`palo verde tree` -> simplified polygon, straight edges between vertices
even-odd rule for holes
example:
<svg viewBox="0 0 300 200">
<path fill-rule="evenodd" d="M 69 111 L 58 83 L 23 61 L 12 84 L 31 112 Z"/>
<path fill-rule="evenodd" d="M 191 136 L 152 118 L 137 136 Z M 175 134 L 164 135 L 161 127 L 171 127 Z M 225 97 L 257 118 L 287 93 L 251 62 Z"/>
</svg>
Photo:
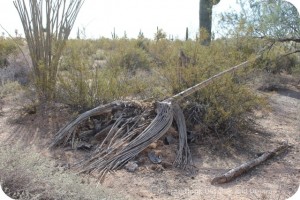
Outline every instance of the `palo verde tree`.
<svg viewBox="0 0 300 200">
<path fill-rule="evenodd" d="M 157 30 L 154 36 L 155 41 L 160 41 L 158 40 L 166 39 L 166 33 L 162 30 L 164 29 L 160 29 L 158 26 L 157 29 Z"/>
<path fill-rule="evenodd" d="M 212 7 L 220 2 L 220 0 L 200 0 L 199 17 L 200 38 L 201 44 L 208 45 L 209 45 L 211 40 L 211 36 L 212 20 Z"/>
<path fill-rule="evenodd" d="M 279 0 L 259 1 L 252 0 L 250 3 L 250 7 L 252 11 L 248 19 L 248 24 L 253 30 L 254 28 L 253 32 L 256 36 L 261 37 L 267 37 L 275 39 L 280 39 L 289 37 L 290 38 L 300 38 L 300 21 L 299 14 L 296 8 L 289 2 L 283 0 Z"/>
<path fill-rule="evenodd" d="M 238 48 L 243 48 L 243 41 L 251 42 L 254 39 L 259 40 L 260 46 L 271 43 L 272 51 L 267 55 L 269 55 L 264 64 L 268 71 L 279 72 L 283 70 L 290 71 L 292 67 L 297 66 L 297 57 L 291 57 L 290 55 L 300 52 L 299 46 L 300 40 L 300 21 L 299 14 L 295 6 L 288 2 L 283 0 L 270 0 L 266 1 L 252 0 L 239 0 L 239 4 L 241 9 L 239 13 L 233 11 L 222 14 L 220 22 L 220 26 L 227 37 L 235 39 Z M 278 54 L 281 54 L 285 56 L 276 57 Z"/>
<path fill-rule="evenodd" d="M 39 99 L 40 100 L 52 100 L 55 96 L 55 92 L 59 60 L 78 14 L 85 0 L 30 0 L 26 2 L 23 0 L 15 0 L 14 3 L 20 17 L 23 27 L 33 65 L 33 71 L 35 84 Z"/>
<path fill-rule="evenodd" d="M 300 21 L 299 14 L 296 8 L 290 3 L 286 1 L 282 0 L 272 0 L 264 1 L 252 0 L 248 1 L 244 0 L 239 0 L 239 4 L 241 8 L 241 12 L 238 13 L 233 11 L 231 12 L 223 13 L 221 17 L 220 24 L 222 26 L 222 30 L 227 30 L 226 34 L 233 35 L 238 33 L 242 37 L 248 36 L 257 38 L 261 38 L 277 40 L 281 40 L 289 38 L 289 40 L 293 40 L 297 42 L 297 40 L 300 36 Z"/>
</svg>

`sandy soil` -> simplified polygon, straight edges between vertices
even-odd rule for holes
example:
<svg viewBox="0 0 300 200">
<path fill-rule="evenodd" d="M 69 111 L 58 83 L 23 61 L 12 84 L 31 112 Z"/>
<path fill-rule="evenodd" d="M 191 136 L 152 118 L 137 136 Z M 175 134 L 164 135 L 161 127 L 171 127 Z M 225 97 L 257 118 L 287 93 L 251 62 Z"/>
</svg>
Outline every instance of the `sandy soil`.
<svg viewBox="0 0 300 200">
<path fill-rule="evenodd" d="M 256 112 L 259 127 L 254 133 L 241 136 L 233 136 L 232 140 L 226 141 L 217 139 L 200 141 L 201 145 L 193 144 L 191 148 L 195 165 L 197 169 L 196 175 L 192 175 L 186 172 L 175 169 L 167 165 L 155 165 L 146 160 L 144 164 L 140 166 L 136 172 L 130 173 L 123 169 L 107 176 L 103 186 L 114 190 L 125 198 L 144 199 L 247 199 L 285 199 L 294 194 L 300 184 L 300 158 L 299 154 L 300 148 L 300 90 L 290 85 L 275 91 L 259 92 L 268 98 L 270 103 L 270 112 Z M 35 145 L 37 149 L 44 155 L 55 159 L 62 164 L 74 158 L 74 153 L 58 151 L 50 152 L 43 148 L 49 141 L 49 136 L 59 129 L 70 117 L 64 106 L 58 105 L 47 113 L 39 113 L 23 116 L 20 111 L 22 104 L 15 99 L 6 98 L 0 116 L 0 140 L 14 140 L 18 138 L 29 144 Z M 211 179 L 220 174 L 253 158 L 259 153 L 267 151 L 279 145 L 283 141 L 288 141 L 292 147 L 286 152 L 268 161 L 230 183 L 215 186 L 210 184 Z M 164 158 L 171 158 L 175 156 L 176 145 L 165 146 L 160 141 L 155 149 Z M 147 156 L 142 154 L 139 159 L 143 159 Z"/>
</svg>

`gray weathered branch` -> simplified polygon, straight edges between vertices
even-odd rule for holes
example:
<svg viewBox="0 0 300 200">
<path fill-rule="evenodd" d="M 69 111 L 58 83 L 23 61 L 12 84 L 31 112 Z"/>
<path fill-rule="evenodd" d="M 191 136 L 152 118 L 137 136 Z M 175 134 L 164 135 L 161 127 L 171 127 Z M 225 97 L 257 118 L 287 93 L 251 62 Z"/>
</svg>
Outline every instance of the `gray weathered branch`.
<svg viewBox="0 0 300 200">
<path fill-rule="evenodd" d="M 289 147 L 287 143 L 284 143 L 284 144 L 274 149 L 263 154 L 259 157 L 254 159 L 235 168 L 231 170 L 220 176 L 215 177 L 211 182 L 213 184 L 220 184 L 232 181 L 232 180 L 241 175 L 247 172 L 256 166 L 273 157 L 279 154 L 285 150 Z"/>
</svg>

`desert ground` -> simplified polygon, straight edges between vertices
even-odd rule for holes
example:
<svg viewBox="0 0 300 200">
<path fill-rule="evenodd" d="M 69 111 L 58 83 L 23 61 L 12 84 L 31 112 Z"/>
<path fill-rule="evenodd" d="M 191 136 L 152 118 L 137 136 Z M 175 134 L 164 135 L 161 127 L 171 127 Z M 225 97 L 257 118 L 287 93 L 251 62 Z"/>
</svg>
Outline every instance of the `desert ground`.
<svg viewBox="0 0 300 200">
<path fill-rule="evenodd" d="M 186 171 L 173 168 L 170 164 L 154 164 L 150 162 L 146 155 L 142 153 L 139 157 L 142 163 L 136 171 L 132 173 L 122 169 L 108 175 L 103 184 L 99 183 L 95 177 L 84 175 L 78 175 L 72 166 L 78 159 L 82 158 L 82 152 L 62 149 L 49 150 L 48 146 L 55 132 L 70 119 L 75 117 L 70 115 L 66 106 L 58 104 L 47 108 L 48 112 L 28 112 L 30 102 L 22 97 L 22 93 L 8 96 L 2 99 L 2 108 L 0 118 L 0 136 L 2 153 L 2 166 L 11 166 L 9 173 L 2 173 L 1 179 L 2 185 L 7 186 L 8 194 L 14 194 L 13 190 L 26 191 L 33 193 L 39 193 L 34 186 L 23 183 L 13 172 L 23 174 L 30 182 L 34 179 L 33 175 L 39 172 L 41 177 L 57 172 L 67 173 L 66 179 L 74 175 L 79 181 L 76 186 L 80 188 L 83 196 L 86 187 L 93 188 L 91 192 L 101 191 L 104 196 L 98 198 L 111 199 L 117 198 L 126 199 L 265 199 L 285 199 L 293 195 L 299 186 L 300 174 L 300 159 L 299 155 L 300 145 L 300 91 L 295 78 L 284 75 L 281 85 L 255 90 L 260 95 L 265 96 L 269 103 L 268 109 L 257 111 L 255 133 L 247 135 L 242 138 L 235 136 L 234 140 L 228 140 L 213 138 L 198 139 L 197 144 L 191 144 L 191 148 L 194 164 L 197 170 L 196 174 L 191 174 Z M 210 184 L 212 178 L 254 158 L 260 153 L 268 151 L 279 145 L 286 140 L 291 147 L 283 153 L 267 161 L 245 174 L 228 183 L 217 185 Z M 30 162 L 31 157 L 27 154 L 31 154 L 46 160 L 43 167 L 47 166 L 42 173 L 34 170 L 40 170 L 41 166 L 30 164 L 26 166 L 30 172 L 16 172 L 20 170 L 25 170 L 15 161 L 20 155 Z M 171 162 L 175 155 L 176 145 L 164 145 L 162 138 L 154 148 L 159 152 L 166 163 Z M 64 185 L 63 181 L 54 182 L 48 177 L 38 179 L 34 184 L 42 184 L 45 188 L 50 187 L 47 183 L 48 178 L 51 184 Z M 4 150 L 8 152 L 9 159 L 3 155 Z M 177 131 L 172 129 L 166 134 L 172 134 Z M 46 196 L 50 199 L 54 197 L 47 193 Z M 74 191 L 75 198 L 81 196 Z M 74 183 L 70 183 L 66 187 L 71 187 Z M 17 163 L 11 164 L 5 162 Z"/>
</svg>

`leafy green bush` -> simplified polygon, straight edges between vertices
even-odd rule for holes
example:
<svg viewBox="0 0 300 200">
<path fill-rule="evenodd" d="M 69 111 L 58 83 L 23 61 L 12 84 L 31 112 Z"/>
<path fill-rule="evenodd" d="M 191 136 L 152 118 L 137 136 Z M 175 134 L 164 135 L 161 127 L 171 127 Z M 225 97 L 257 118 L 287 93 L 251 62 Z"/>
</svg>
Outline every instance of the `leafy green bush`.
<svg viewBox="0 0 300 200">
<path fill-rule="evenodd" d="M 247 87 L 239 84 L 234 83 L 232 77 L 226 76 L 219 81 L 205 88 L 200 92 L 199 92 L 189 101 L 193 102 L 185 105 L 185 114 L 188 118 L 188 125 L 191 130 L 195 129 L 203 133 L 210 133 L 217 134 L 218 137 L 223 136 L 234 135 L 238 133 L 245 132 L 247 128 L 251 127 L 253 124 L 253 120 L 250 116 L 251 112 L 255 109 L 261 108 L 265 106 L 266 102 Z"/>
<path fill-rule="evenodd" d="M 292 50 L 288 49 L 286 44 L 276 44 L 262 60 L 261 58 L 260 67 L 261 69 L 265 70 L 270 73 L 277 74 L 284 72 L 290 74 L 296 69 L 300 62 L 298 61 L 300 61 L 296 54 L 287 55 L 288 53 L 286 52 L 292 52 Z"/>
<path fill-rule="evenodd" d="M 150 66 L 150 60 L 148 55 L 146 51 L 140 46 L 141 44 L 139 40 L 138 41 L 134 40 L 130 41 L 129 40 L 121 39 L 117 45 L 115 46 L 113 50 L 109 51 L 107 59 L 108 65 L 108 67 L 119 67 L 124 68 L 133 72 L 138 69 L 149 70 Z M 115 39 L 113 42 L 116 43 Z"/>
<path fill-rule="evenodd" d="M 130 50 L 129 48 L 121 59 L 120 64 L 120 66 L 131 70 L 144 69 L 149 69 L 149 61 L 147 55 L 142 49 L 136 48 L 131 48 Z"/>
</svg>

